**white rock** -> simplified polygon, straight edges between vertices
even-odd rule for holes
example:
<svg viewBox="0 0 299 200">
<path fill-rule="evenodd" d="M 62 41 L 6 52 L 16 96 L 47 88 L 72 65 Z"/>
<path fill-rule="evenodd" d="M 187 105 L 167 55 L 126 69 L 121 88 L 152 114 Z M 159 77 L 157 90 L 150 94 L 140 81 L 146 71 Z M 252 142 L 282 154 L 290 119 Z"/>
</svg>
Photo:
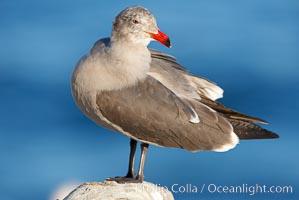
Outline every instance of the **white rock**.
<svg viewBox="0 0 299 200">
<path fill-rule="evenodd" d="M 161 187 L 152 183 L 147 182 L 139 183 L 129 183 L 119 184 L 114 181 L 106 181 L 104 182 L 95 182 L 85 183 L 79 186 L 66 197 L 65 196 L 64 200 L 120 200 L 174 200 L 172 193 L 168 191 L 166 187 Z"/>
</svg>

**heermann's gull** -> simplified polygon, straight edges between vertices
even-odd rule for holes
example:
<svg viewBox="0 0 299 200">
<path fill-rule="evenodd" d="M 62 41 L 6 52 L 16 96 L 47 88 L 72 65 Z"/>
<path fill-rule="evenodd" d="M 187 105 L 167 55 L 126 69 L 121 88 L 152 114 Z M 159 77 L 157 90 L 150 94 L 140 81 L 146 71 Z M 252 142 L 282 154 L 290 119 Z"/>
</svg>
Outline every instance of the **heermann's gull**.
<svg viewBox="0 0 299 200">
<path fill-rule="evenodd" d="M 156 40 L 168 47 L 172 46 L 168 37 L 158 29 L 154 16 L 146 8 L 135 6 L 124 10 L 115 18 L 111 37 L 98 40 L 89 53 L 80 60 L 75 69 L 72 76 L 72 91 L 74 99 L 81 110 L 96 123 L 111 130 L 117 131 L 131 138 L 130 147 L 131 147 L 128 173 L 126 177 L 111 179 L 119 181 L 137 181 L 142 182 L 144 178 L 143 171 L 146 154 L 149 144 L 165 147 L 180 148 L 192 151 L 209 150 L 223 152 L 233 148 L 237 145 L 240 139 L 254 139 L 277 138 L 278 135 L 255 124 L 257 122 L 266 123 L 264 120 L 248 116 L 227 108 L 214 100 L 222 97 L 223 90 L 215 84 L 207 80 L 188 73 L 184 67 L 177 63 L 175 58 L 155 50 L 148 49 L 147 46 L 152 40 Z M 141 142 L 141 156 L 139 169 L 136 179 L 134 179 L 134 158 L 137 140 Z"/>
</svg>

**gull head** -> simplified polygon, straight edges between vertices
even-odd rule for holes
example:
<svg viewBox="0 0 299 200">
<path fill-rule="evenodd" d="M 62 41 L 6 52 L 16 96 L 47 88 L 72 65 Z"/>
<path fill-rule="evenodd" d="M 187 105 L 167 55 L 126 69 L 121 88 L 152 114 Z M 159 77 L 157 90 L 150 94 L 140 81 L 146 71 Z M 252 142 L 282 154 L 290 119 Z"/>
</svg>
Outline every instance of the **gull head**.
<svg viewBox="0 0 299 200">
<path fill-rule="evenodd" d="M 140 44 L 147 46 L 153 39 L 168 47 L 172 47 L 168 36 L 159 30 L 157 23 L 155 18 L 149 10 L 140 6 L 132 6 L 134 7 L 129 7 L 120 12 L 115 19 L 113 23 L 113 27 L 111 39 L 112 42 L 125 42 L 129 44 L 135 45 Z"/>
</svg>

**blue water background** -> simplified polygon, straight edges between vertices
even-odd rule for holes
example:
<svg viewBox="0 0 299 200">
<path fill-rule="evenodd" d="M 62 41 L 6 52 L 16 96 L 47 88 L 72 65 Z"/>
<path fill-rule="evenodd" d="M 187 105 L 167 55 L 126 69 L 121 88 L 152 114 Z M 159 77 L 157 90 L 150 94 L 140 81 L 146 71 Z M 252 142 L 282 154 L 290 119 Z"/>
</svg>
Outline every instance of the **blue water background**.
<svg viewBox="0 0 299 200">
<path fill-rule="evenodd" d="M 96 40 L 110 35 L 112 22 L 116 14 L 129 5 L 143 5 L 153 12 L 162 31 L 168 34 L 174 47 L 169 49 L 155 42 L 151 47 L 173 55 L 193 73 L 207 78 L 217 83 L 225 90 L 224 97 L 221 102 L 239 111 L 265 119 L 271 123 L 265 127 L 280 134 L 281 138 L 277 140 L 242 141 L 236 148 L 226 153 L 205 152 L 201 153 L 191 153 L 184 150 L 160 148 L 151 146 L 148 153 L 145 170 L 146 180 L 168 187 L 176 183 L 180 185 L 191 184 L 200 188 L 203 184 L 232 185 L 249 184 L 293 186 L 293 194 L 259 194 L 252 196 L 245 194 L 212 194 L 208 192 L 193 194 L 187 193 L 175 194 L 176 199 L 226 199 L 298 199 L 299 179 L 298 139 L 299 83 L 299 1 L 293 0 L 239 0 L 225 1 L 219 0 L 175 1 L 76 1 L 64 0 L 41 1 L 33 0 L 21 1 L 1 0 L 0 5 L 0 160 L 0 189 L 1 199 L 11 200 L 24 199 L 48 199 L 56 187 L 69 181 L 85 182 L 92 181 L 101 181 L 106 178 L 126 174 L 129 145 L 128 138 L 99 127 L 81 113 L 74 103 L 70 91 L 70 76 L 74 66 L 80 57 L 87 53 Z"/>
</svg>

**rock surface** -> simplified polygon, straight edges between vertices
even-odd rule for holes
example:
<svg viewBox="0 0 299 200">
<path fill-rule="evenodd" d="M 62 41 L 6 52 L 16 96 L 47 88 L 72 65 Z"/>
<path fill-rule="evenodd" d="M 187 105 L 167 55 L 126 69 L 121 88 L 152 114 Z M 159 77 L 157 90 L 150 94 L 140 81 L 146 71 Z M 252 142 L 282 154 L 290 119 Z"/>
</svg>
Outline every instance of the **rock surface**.
<svg viewBox="0 0 299 200">
<path fill-rule="evenodd" d="M 85 183 L 79 186 L 66 197 L 65 196 L 64 200 L 120 200 L 174 200 L 172 193 L 165 188 L 156 185 L 152 183 L 147 182 L 139 183 L 129 183 L 119 184 L 114 181 L 106 181 L 102 182 L 95 182 Z"/>
</svg>

